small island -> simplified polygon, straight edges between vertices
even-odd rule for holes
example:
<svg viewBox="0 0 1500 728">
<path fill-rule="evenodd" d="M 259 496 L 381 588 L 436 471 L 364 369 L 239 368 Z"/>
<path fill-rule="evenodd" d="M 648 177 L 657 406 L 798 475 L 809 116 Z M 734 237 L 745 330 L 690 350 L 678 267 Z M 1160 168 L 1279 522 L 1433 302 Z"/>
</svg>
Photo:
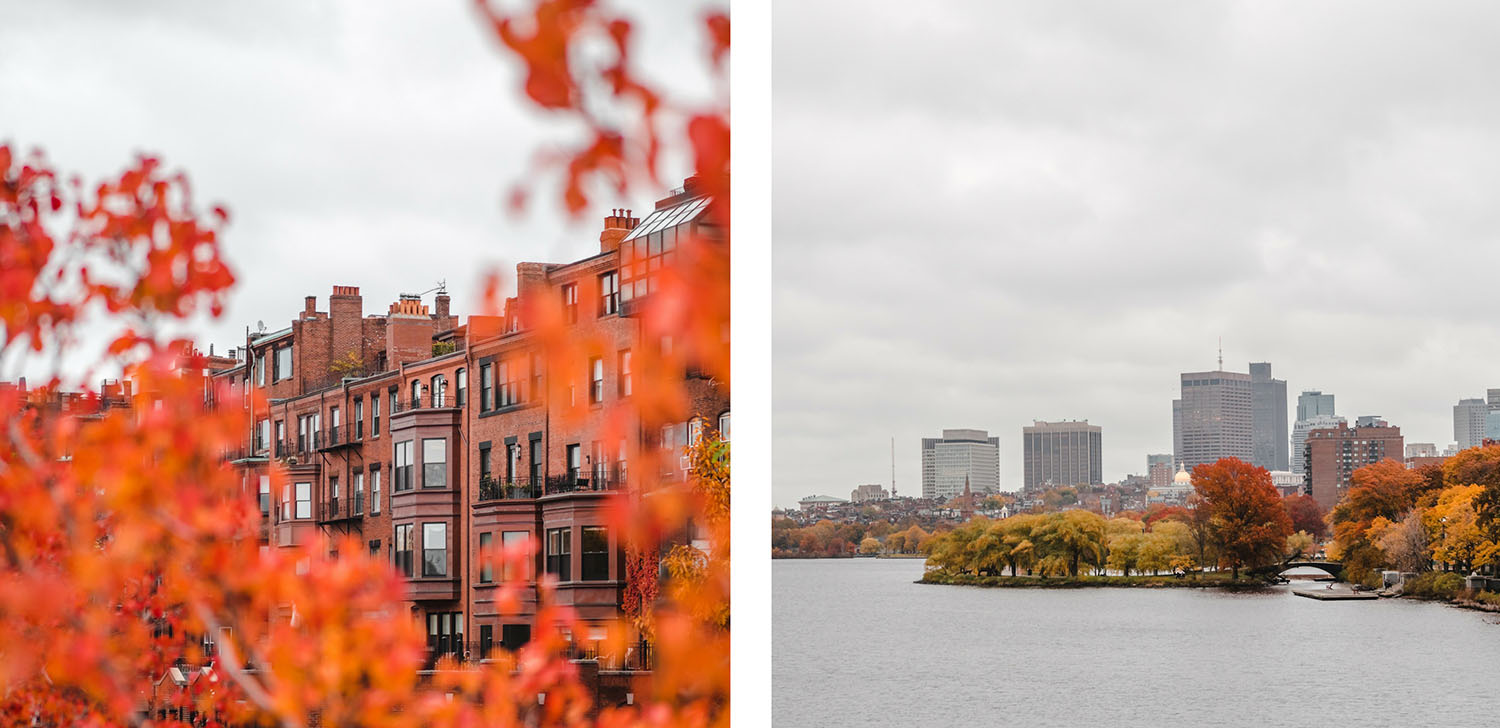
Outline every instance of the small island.
<svg viewBox="0 0 1500 728">
<path fill-rule="evenodd" d="M 1282 581 L 1273 576 L 1246 573 L 1236 577 L 1229 572 L 1197 571 L 1184 574 L 1135 574 L 1128 576 L 1120 574 L 1085 574 L 1074 577 L 1060 576 L 1021 575 L 1017 576 L 950 573 L 931 569 L 917 583 L 1000 588 L 1078 588 L 1101 587 L 1150 588 L 1215 588 L 1254 589 L 1267 587 Z"/>
</svg>

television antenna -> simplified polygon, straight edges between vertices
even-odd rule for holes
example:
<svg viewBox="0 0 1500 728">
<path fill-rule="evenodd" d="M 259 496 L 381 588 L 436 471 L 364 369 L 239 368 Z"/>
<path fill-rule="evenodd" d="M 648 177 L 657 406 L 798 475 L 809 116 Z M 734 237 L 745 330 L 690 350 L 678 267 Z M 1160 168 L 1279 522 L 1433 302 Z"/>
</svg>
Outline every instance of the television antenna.
<svg viewBox="0 0 1500 728">
<path fill-rule="evenodd" d="M 423 296 L 432 293 L 446 294 L 446 280 L 443 279 L 436 282 L 436 286 L 425 291 L 413 294 L 405 293 L 401 293 L 400 297 L 404 299 L 419 299 Z"/>
</svg>

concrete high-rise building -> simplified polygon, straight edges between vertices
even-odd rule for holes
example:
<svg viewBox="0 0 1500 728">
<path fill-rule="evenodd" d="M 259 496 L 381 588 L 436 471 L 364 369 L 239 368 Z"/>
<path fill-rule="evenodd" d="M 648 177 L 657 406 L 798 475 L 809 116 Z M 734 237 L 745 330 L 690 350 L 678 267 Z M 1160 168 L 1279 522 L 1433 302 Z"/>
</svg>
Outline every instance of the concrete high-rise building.
<svg viewBox="0 0 1500 728">
<path fill-rule="evenodd" d="M 1434 458 L 1439 457 L 1438 449 L 1434 443 L 1410 443 L 1405 445 L 1405 455 L 1407 459 L 1418 458 Z"/>
<path fill-rule="evenodd" d="M 1334 428 L 1346 423 L 1346 418 L 1329 413 L 1315 415 L 1305 419 L 1301 419 L 1295 424 L 1291 438 L 1293 454 L 1291 465 L 1291 472 L 1305 476 L 1306 448 L 1306 440 L 1308 432 L 1315 429 Z"/>
<path fill-rule="evenodd" d="M 1154 488 L 1167 486 L 1171 484 L 1175 469 L 1172 454 L 1147 454 L 1147 476 L 1150 486 Z"/>
<path fill-rule="evenodd" d="M 1305 464 L 1305 439 L 1307 431 L 1319 427 L 1332 427 L 1343 421 L 1342 417 L 1335 421 L 1328 419 L 1336 416 L 1334 395 L 1315 390 L 1308 390 L 1301 393 L 1298 397 L 1295 422 L 1290 443 L 1290 470 L 1303 476 Z"/>
<path fill-rule="evenodd" d="M 1335 415 L 1335 397 L 1332 393 L 1326 394 L 1316 390 L 1302 391 L 1298 398 L 1296 417 L 1297 421 L 1306 420 L 1319 415 Z"/>
<path fill-rule="evenodd" d="M 974 429 L 945 429 L 941 438 L 922 438 L 922 494 L 924 498 L 951 498 L 962 494 L 967 480 L 974 493 L 993 493 L 999 490 L 998 437 L 989 437 L 987 431 Z"/>
<path fill-rule="evenodd" d="M 1462 399 L 1453 407 L 1454 429 L 1454 437 L 1458 451 L 1482 445 L 1485 431 L 1485 419 L 1488 412 L 1488 404 L 1485 399 L 1473 398 Z"/>
<path fill-rule="evenodd" d="M 1333 428 L 1319 428 L 1308 432 L 1305 467 L 1309 493 L 1325 510 L 1332 509 L 1351 482 L 1352 473 L 1359 468 L 1387 458 L 1401 460 L 1404 453 L 1404 441 L 1399 427 L 1393 427 L 1378 418 L 1359 418 L 1376 425 L 1349 427 L 1345 423 Z"/>
<path fill-rule="evenodd" d="M 1056 486 L 1089 485 L 1102 485 L 1102 429 L 1085 421 L 1048 422 L 1034 421 L 1034 425 L 1023 427 L 1023 487 L 1027 490 L 1038 490 Z"/>
<path fill-rule="evenodd" d="M 1272 366 L 1269 362 L 1249 363 L 1252 392 L 1252 438 L 1253 444 L 1252 463 L 1272 471 L 1287 471 L 1289 467 L 1289 449 L 1286 381 L 1272 378 Z"/>
<path fill-rule="evenodd" d="M 1189 470 L 1200 464 L 1212 463 L 1222 458 L 1233 457 L 1252 463 L 1254 455 L 1252 381 L 1249 374 L 1216 371 L 1181 373 L 1180 378 L 1181 398 L 1173 401 L 1174 442 L 1175 458 Z"/>
</svg>

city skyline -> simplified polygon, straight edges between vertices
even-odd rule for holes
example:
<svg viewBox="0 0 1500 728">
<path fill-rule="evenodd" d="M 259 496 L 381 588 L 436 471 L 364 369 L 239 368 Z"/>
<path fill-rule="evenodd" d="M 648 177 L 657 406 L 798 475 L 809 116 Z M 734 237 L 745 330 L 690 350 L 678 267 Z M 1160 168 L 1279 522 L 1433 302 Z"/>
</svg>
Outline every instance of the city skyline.
<svg viewBox="0 0 1500 728">
<path fill-rule="evenodd" d="M 880 460 L 861 470 L 869 476 L 847 482 L 839 481 L 817 486 L 804 492 L 794 492 L 782 487 L 773 486 L 773 507 L 796 507 L 798 499 L 812 495 L 843 492 L 864 484 L 877 484 L 889 490 L 892 484 L 893 468 L 897 495 L 903 497 L 920 497 L 922 492 L 921 458 L 905 455 L 902 438 L 896 435 L 894 456 L 890 449 L 890 436 L 886 436 Z M 1111 435 L 1101 457 L 1104 483 L 1117 483 L 1132 475 L 1150 477 L 1147 459 L 1152 453 L 1165 452 L 1172 455 L 1172 468 L 1175 473 L 1179 460 L 1172 451 L 1171 418 L 1164 416 L 1166 436 L 1159 446 L 1147 446 L 1135 452 L 1124 452 L 1125 448 L 1113 446 L 1116 431 L 1129 433 L 1129 423 L 1105 425 L 1089 417 L 1051 418 L 1052 422 L 1085 421 L 1092 426 L 1109 428 Z M 1429 421 L 1422 433 L 1428 437 L 1412 437 L 1407 422 L 1384 414 L 1378 399 L 1371 399 L 1372 406 L 1351 410 L 1341 404 L 1338 409 L 1359 414 L 1314 420 L 1321 426 L 1337 427 L 1338 421 L 1346 420 L 1353 427 L 1357 418 L 1378 417 L 1401 429 L 1407 442 L 1434 443 L 1439 453 L 1454 443 L 1452 405 L 1439 402 L 1431 408 L 1435 413 L 1423 418 Z M 998 437 L 999 491 L 1009 493 L 1025 490 L 1025 449 L 1019 437 L 1008 449 L 1006 437 Z M 1276 381 L 1285 383 L 1286 391 L 1327 397 L 1330 406 L 1337 390 L 1325 383 L 1315 387 L 1301 387 L 1293 379 L 1277 377 Z M 1297 453 L 1293 443 L 1295 419 L 1299 407 L 1288 401 L 1288 471 L 1297 473 Z M 1000 427 L 976 428 L 990 432 L 1000 431 Z M 1446 427 L 1447 439 L 1430 435 L 1443 432 Z M 919 434 L 914 444 L 930 438 Z M 1032 418 L 1032 424 L 1048 421 L 1041 418 Z M 904 470 L 915 471 L 903 481 Z M 1014 427 L 1029 428 L 1027 423 L 1017 423 Z M 1490 388 L 1480 386 L 1477 390 L 1488 393 Z M 936 430 L 956 429 L 939 425 Z"/>
<path fill-rule="evenodd" d="M 1452 443 L 1452 404 L 1497 385 L 1491 362 L 1500 357 L 1500 335 L 1487 319 L 1489 279 L 1500 253 L 1489 241 L 1500 219 L 1481 191 L 1500 186 L 1500 102 L 1482 71 L 1500 51 L 1474 30 L 1500 18 L 1500 7 L 1377 5 L 1355 27 L 1337 9 L 1296 6 L 1297 24 L 1286 23 L 1287 5 L 1190 3 L 1158 17 L 1107 4 L 929 8 L 920 35 L 897 5 L 875 3 L 843 8 L 810 3 L 778 9 L 775 55 L 773 326 L 773 502 L 782 506 L 812 492 L 846 493 L 858 483 L 890 483 L 890 438 L 897 438 L 897 490 L 914 494 L 920 481 L 916 442 L 946 427 L 979 427 L 1001 434 L 1002 488 L 1021 486 L 1020 438 L 1007 434 L 1034 420 L 1084 419 L 1105 428 L 1104 479 L 1143 471 L 1145 454 L 1172 450 L 1170 410 L 1181 372 L 1213 370 L 1221 335 L 1225 362 L 1271 361 L 1290 391 L 1336 391 L 1344 415 L 1381 414 L 1414 442 Z M 840 33 L 840 53 L 829 56 L 822 33 L 843 12 L 861 20 Z"/>
</svg>

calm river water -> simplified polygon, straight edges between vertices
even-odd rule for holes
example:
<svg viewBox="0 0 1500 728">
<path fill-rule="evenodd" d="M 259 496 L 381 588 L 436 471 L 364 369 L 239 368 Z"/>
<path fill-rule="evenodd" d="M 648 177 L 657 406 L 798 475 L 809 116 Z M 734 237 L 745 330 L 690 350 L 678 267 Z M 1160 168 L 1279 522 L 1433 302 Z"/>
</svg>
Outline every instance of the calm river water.
<svg viewBox="0 0 1500 728">
<path fill-rule="evenodd" d="M 777 726 L 948 726 L 1284 726 L 1500 726 L 1500 616 L 1405 600 L 1322 602 L 1294 596 L 1284 587 L 1253 594 L 1190 589 L 988 589 L 913 584 L 924 569 L 920 560 L 780 560 L 773 563 L 773 716 Z"/>
</svg>

